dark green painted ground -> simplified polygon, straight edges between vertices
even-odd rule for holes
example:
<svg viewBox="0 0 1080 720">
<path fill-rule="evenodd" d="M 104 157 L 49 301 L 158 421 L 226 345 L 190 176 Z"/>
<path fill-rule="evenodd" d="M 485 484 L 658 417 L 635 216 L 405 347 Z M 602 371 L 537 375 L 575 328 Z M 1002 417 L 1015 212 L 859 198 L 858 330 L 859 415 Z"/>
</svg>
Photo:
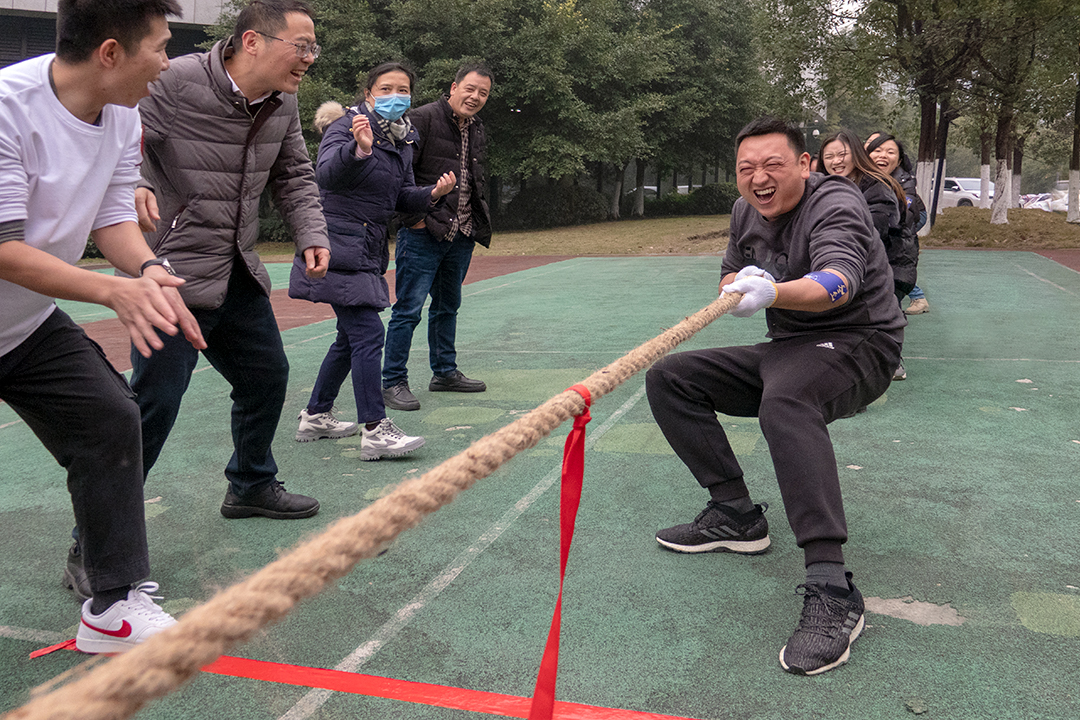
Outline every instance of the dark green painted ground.
<svg viewBox="0 0 1080 720">
<path fill-rule="evenodd" d="M 559 699 L 692 718 L 903 718 L 924 707 L 928 718 L 1075 718 L 1080 716 L 1080 515 L 1078 395 L 1080 388 L 1080 274 L 1033 254 L 926 251 L 919 269 L 933 312 L 911 319 L 904 352 L 910 379 L 894 385 L 867 413 L 832 425 L 851 533 L 847 560 L 873 611 L 848 665 L 817 678 L 791 677 L 780 670 L 776 657 L 798 618 L 802 559 L 786 524 L 765 446 L 754 420 L 726 419 L 756 500 L 773 503 L 773 549 L 762 557 L 684 556 L 662 551 L 651 538 L 657 528 L 692 519 L 706 498 L 665 444 L 651 418 L 639 376 L 597 403 L 590 426 L 584 494 L 566 583 Z M 573 259 L 469 285 L 459 328 L 459 359 L 465 373 L 488 381 L 489 393 L 474 395 L 428 394 L 424 332 L 418 333 L 411 366 L 422 411 L 392 414 L 407 433 L 426 435 L 429 445 L 408 459 L 361 464 L 356 439 L 297 445 L 291 436 L 334 328 L 328 321 L 285 332 L 293 379 L 275 453 L 287 488 L 319 497 L 323 511 L 309 521 L 225 520 L 217 512 L 225 487 L 221 472 L 230 452 L 227 386 L 211 369 L 195 375 L 176 428 L 146 488 L 152 562 L 169 610 L 178 614 L 275 558 L 279 551 L 366 505 L 404 477 L 424 472 L 714 299 L 718 258 Z M 514 460 L 329 590 L 234 655 L 331 669 L 365 646 L 351 670 L 394 678 L 520 696 L 530 696 L 557 589 L 557 473 L 567 424 L 541 445 Z M 5 480 L 0 515 L 0 711 L 21 705 L 30 690 L 83 660 L 69 651 L 29 661 L 28 652 L 74 634 L 79 605 L 59 584 L 72 519 L 61 472 L 10 409 L 0 405 L 0 462 Z M 147 718 L 468 718 L 476 713 L 208 675 L 141 714 Z M 764 335 L 764 320 L 724 317 L 685 345 L 691 347 L 756 342 Z M 338 403 L 350 418 L 351 392 Z"/>
</svg>

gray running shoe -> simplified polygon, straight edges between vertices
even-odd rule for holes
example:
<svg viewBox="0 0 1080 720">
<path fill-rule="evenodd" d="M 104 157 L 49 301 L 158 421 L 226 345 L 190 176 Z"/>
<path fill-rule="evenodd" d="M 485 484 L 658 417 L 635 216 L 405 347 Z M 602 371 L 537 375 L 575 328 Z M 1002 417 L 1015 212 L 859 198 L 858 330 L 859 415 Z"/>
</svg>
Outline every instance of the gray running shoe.
<svg viewBox="0 0 1080 720">
<path fill-rule="evenodd" d="M 656 535 L 657 542 L 669 549 L 686 553 L 717 552 L 729 552 L 754 555 L 764 553 L 770 545 L 768 534 L 768 524 L 764 514 L 768 507 L 767 503 L 757 504 L 749 513 L 739 514 L 730 508 L 710 500 L 706 508 L 698 515 L 693 523 L 680 525 L 658 531 Z"/>
<path fill-rule="evenodd" d="M 851 572 L 847 574 L 849 588 L 847 593 L 834 587 L 806 584 L 799 585 L 796 590 L 803 590 L 804 602 L 798 627 L 780 652 L 779 659 L 784 670 L 793 674 L 814 675 L 828 671 L 846 662 L 849 658 L 851 645 L 865 627 L 863 596 L 851 582 Z"/>
</svg>

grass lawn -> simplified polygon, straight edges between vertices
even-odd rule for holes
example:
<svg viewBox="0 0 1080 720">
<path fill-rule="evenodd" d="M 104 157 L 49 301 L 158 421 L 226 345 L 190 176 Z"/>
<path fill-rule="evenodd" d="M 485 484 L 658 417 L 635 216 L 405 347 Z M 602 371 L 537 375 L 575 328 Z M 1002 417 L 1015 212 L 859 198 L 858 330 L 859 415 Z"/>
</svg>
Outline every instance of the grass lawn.
<svg viewBox="0 0 1080 720">
<path fill-rule="evenodd" d="M 489 248 L 477 247 L 476 255 L 705 255 L 722 252 L 727 243 L 729 215 L 706 215 L 700 216 L 628 220 L 524 232 L 496 232 Z M 1064 213 L 1050 213 L 1039 210 L 1009 210 L 1009 225 L 990 225 L 990 211 L 977 208 L 948 208 L 938 219 L 931 234 L 921 239 L 923 248 L 976 247 L 1022 250 L 1080 247 L 1080 225 L 1067 224 Z M 262 243 L 258 252 L 267 260 L 284 260 L 293 256 L 292 246 L 284 243 Z"/>
</svg>

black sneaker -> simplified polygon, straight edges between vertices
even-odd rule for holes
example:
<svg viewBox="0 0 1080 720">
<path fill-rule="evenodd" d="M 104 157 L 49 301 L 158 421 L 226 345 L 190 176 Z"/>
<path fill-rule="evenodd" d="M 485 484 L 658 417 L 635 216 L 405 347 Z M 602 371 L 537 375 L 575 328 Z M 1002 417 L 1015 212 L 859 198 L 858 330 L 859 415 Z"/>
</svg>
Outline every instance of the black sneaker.
<svg viewBox="0 0 1080 720">
<path fill-rule="evenodd" d="M 284 488 L 280 481 L 273 481 L 250 495 L 242 497 L 236 495 L 229 489 L 219 512 L 226 518 L 235 519 L 251 517 L 256 515 L 275 519 L 298 519 L 314 516 L 320 509 L 319 503 L 316 499 L 302 495 L 289 493 Z"/>
<path fill-rule="evenodd" d="M 395 410 L 408 411 L 420 410 L 420 404 L 409 388 L 407 381 L 402 381 L 391 387 L 387 388 L 383 388 L 382 393 L 385 406 Z"/>
<path fill-rule="evenodd" d="M 71 590 L 83 601 L 90 599 L 92 593 L 84 567 L 84 563 L 79 544 L 76 540 L 70 548 L 65 569 L 63 575 L 64 586 Z"/>
<path fill-rule="evenodd" d="M 445 376 L 441 376 L 437 375 L 433 376 L 429 384 L 429 391 L 434 392 L 442 391 L 449 392 L 482 392 L 486 390 L 486 384 L 482 381 L 468 378 L 458 370 L 454 370 L 449 374 Z"/>
<path fill-rule="evenodd" d="M 693 523 L 680 525 L 658 531 L 656 535 L 657 542 L 669 549 L 685 553 L 718 552 L 722 551 L 753 555 L 765 552 L 770 544 L 767 521 L 764 516 L 768 503 L 757 504 L 749 513 L 739 514 L 730 508 L 710 500 L 705 510 L 698 515 Z"/>
<path fill-rule="evenodd" d="M 860 592 L 851 582 L 851 572 L 847 576 L 850 589 L 846 592 L 829 586 L 801 584 L 796 588 L 797 592 L 801 589 L 804 597 L 802 614 L 797 628 L 780 652 L 779 659 L 784 670 L 793 674 L 814 675 L 828 671 L 846 662 L 850 655 L 850 646 L 859 635 L 864 627 L 864 601 Z"/>
</svg>

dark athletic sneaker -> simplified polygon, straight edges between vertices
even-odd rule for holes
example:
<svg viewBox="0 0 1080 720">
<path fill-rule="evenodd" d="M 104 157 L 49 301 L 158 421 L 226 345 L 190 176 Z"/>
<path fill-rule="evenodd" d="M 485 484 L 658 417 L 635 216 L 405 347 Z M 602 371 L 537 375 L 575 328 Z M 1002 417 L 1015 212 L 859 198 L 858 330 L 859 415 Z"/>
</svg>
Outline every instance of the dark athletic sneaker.
<svg viewBox="0 0 1080 720">
<path fill-rule="evenodd" d="M 797 593 L 801 588 L 804 599 L 803 608 L 798 627 L 780 652 L 779 659 L 783 669 L 790 673 L 802 675 L 816 675 L 832 669 L 846 662 L 850 655 L 850 646 L 859 635 L 864 627 L 864 603 L 862 595 L 851 582 L 851 572 L 847 576 L 850 589 L 846 594 L 841 590 L 827 586 L 802 584 L 797 587 Z"/>
<path fill-rule="evenodd" d="M 749 513 L 739 514 L 729 508 L 710 500 L 705 510 L 698 515 L 693 523 L 680 525 L 658 531 L 656 535 L 657 542 L 671 550 L 688 553 L 715 552 L 730 552 L 753 555 L 765 552 L 770 544 L 767 521 L 764 516 L 768 503 L 757 504 Z"/>
</svg>

